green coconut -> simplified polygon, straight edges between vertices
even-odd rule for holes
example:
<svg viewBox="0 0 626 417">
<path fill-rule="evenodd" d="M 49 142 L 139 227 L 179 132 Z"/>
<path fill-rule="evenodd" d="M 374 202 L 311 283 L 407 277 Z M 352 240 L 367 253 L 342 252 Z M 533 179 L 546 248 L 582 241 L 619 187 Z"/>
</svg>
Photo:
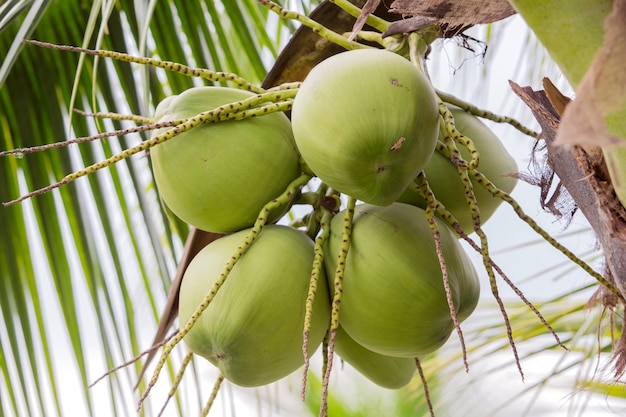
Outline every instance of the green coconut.
<svg viewBox="0 0 626 417">
<path fill-rule="evenodd" d="M 386 50 L 369 49 L 343 52 L 325 60 L 312 69 L 302 84 L 294 100 L 291 118 L 296 144 L 303 158 L 312 171 L 323 181 L 340 192 L 372 204 L 387 205 L 395 201 L 424 167 L 434 151 L 439 125 L 439 116 L 435 93 L 428 79 L 405 58 Z"/>
<path fill-rule="evenodd" d="M 454 117 L 457 130 L 472 140 L 480 155 L 478 170 L 498 188 L 506 193 L 511 193 L 517 184 L 517 179 L 509 174 L 516 173 L 518 169 L 515 161 L 495 134 L 482 122 L 476 117 L 458 108 L 450 106 L 450 110 Z M 459 222 L 464 231 L 469 234 L 474 230 L 473 221 L 468 205 L 465 199 L 464 188 L 458 175 L 457 167 L 446 157 L 436 151 L 424 169 L 429 184 L 436 197 Z M 472 184 L 479 208 L 482 225 L 491 217 L 502 201 L 472 179 Z M 414 187 L 410 186 L 396 201 L 412 204 L 425 209 L 428 205 Z M 460 151 L 464 158 L 469 161 L 470 154 L 465 147 L 459 146 Z"/>
<path fill-rule="evenodd" d="M 226 379 L 240 386 L 251 387 L 265 385 L 286 376 L 304 364 L 302 348 L 305 307 L 313 259 L 313 242 L 303 232 L 284 226 L 270 225 L 265 227 L 251 247 L 237 262 L 213 300 L 183 340 L 193 352 L 205 358 L 218 368 Z M 246 230 L 219 239 L 206 246 L 191 262 L 184 275 L 180 292 L 179 320 L 183 327 L 208 293 L 226 265 L 247 234 Z M 321 277 L 313 309 L 312 323 L 308 341 L 308 352 L 312 355 L 322 342 L 329 324 L 330 306 L 325 278 Z"/>
<path fill-rule="evenodd" d="M 381 355 L 370 350 L 364 347 L 352 339 L 340 325 L 337 331 L 335 343 L 335 352 L 346 362 L 352 366 L 360 373 L 376 384 L 384 388 L 393 389 L 398 389 L 404 387 L 410 382 L 416 371 L 416 364 L 413 358 L 404 358 Z"/>
<path fill-rule="evenodd" d="M 293 139 L 290 122 L 284 113 L 274 113 L 244 120 L 204 124 L 196 127 L 152 148 L 150 152 L 156 185 L 162 199 L 176 216 L 195 227 L 209 232 L 222 233 L 238 231 L 253 225 L 264 205 L 281 194 L 300 173 L 299 158 Z M 232 88 L 212 87 L 192 88 L 173 98 L 169 98 L 155 110 L 161 122 L 187 118 L 223 105 L 253 97 L 253 93 Z M 166 129 L 154 131 L 153 136 L 163 133 Z"/>
<path fill-rule="evenodd" d="M 417 207 L 400 202 L 388 206 L 358 205 L 355 210 L 350 248 L 346 259 L 340 313 L 340 324 L 353 339 L 366 348 L 382 355 L 402 357 L 421 357 L 436 350 L 446 342 L 454 328 L 446 296 L 442 274 L 435 247 L 435 242 L 425 216 L 425 211 Z M 449 227 L 437 220 L 443 254 L 445 258 L 451 294 L 458 320 L 462 321 L 468 317 L 476 307 L 479 295 L 479 281 L 474 266 Z M 333 280 L 337 256 L 342 244 L 341 234 L 343 217 L 341 212 L 331 221 L 331 235 L 324 248 L 326 272 L 329 280 Z"/>
</svg>

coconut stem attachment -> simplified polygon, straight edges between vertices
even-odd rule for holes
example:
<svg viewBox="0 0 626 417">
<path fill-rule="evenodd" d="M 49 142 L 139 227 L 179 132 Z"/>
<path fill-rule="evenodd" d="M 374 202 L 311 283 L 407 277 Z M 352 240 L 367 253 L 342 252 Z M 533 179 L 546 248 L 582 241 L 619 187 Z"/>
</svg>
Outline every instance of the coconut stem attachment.
<svg viewBox="0 0 626 417">
<path fill-rule="evenodd" d="M 416 32 L 412 32 L 408 37 L 409 49 L 409 58 L 412 63 L 417 67 L 420 72 L 427 75 L 426 67 L 424 61 L 427 53 L 429 49 L 428 43 Z"/>
<path fill-rule="evenodd" d="M 328 0 L 332 3 L 336 5 L 346 12 L 352 16 L 357 19 L 362 15 L 362 10 L 353 4 L 346 0 Z M 367 17 L 366 23 L 370 26 L 374 28 L 382 33 L 385 32 L 390 24 L 391 23 L 379 17 L 372 14 L 369 14 Z"/>
<path fill-rule="evenodd" d="M 276 3 L 268 0 L 259 0 L 260 3 L 269 10 L 281 17 L 286 19 L 295 20 L 301 23 L 305 26 L 311 29 L 322 37 L 348 50 L 351 50 L 363 48 L 371 48 L 368 46 L 357 42 L 351 41 L 339 34 L 327 28 L 310 18 L 296 12 L 285 9 Z"/>
<path fill-rule="evenodd" d="M 291 182 L 284 192 L 278 197 L 272 200 L 265 205 L 260 212 L 256 222 L 224 268 L 208 293 L 185 324 L 171 341 L 165 346 L 161 356 L 157 364 L 152 377 L 148 384 L 146 390 L 139 401 L 138 408 L 139 410 L 152 388 L 156 383 L 160 373 L 169 355 L 175 346 L 187 335 L 202 313 L 209 305 L 214 298 L 225 281 L 238 260 L 246 253 L 249 248 L 258 237 L 267 222 L 270 212 L 274 209 L 282 207 L 289 203 L 292 199 L 294 194 L 312 178 L 308 175 L 302 175 Z"/>
<path fill-rule="evenodd" d="M 339 327 L 339 316 L 342 296 L 343 294 L 343 278 L 348 254 L 351 243 L 353 220 L 356 203 L 356 198 L 349 197 L 346 209 L 344 213 L 342 231 L 341 237 L 342 241 L 339 252 L 337 256 L 337 265 L 334 277 L 334 284 L 331 315 L 331 322 L 329 331 L 328 352 L 328 360 L 324 375 L 322 387 L 322 398 L 319 417 L 327 416 L 328 400 L 328 389 L 333 362 L 335 340 L 337 331 Z"/>
<path fill-rule="evenodd" d="M 355 39 L 361 41 L 365 41 L 379 44 L 380 46 L 385 47 L 385 44 L 382 37 L 381 33 L 372 31 L 361 31 L 355 34 Z M 344 33 L 344 36 L 350 36 L 350 33 Z"/>
</svg>

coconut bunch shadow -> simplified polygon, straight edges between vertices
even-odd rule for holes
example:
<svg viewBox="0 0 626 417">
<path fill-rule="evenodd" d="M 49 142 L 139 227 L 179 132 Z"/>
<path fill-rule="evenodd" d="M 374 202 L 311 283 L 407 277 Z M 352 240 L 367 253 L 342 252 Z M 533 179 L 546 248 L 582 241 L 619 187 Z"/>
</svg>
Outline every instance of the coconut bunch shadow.
<svg viewBox="0 0 626 417">
<path fill-rule="evenodd" d="M 478 241 L 471 239 L 451 213 L 444 206 L 430 188 L 425 172 L 419 175 L 413 186 L 427 202 L 426 218 L 434 240 L 450 315 L 461 345 L 461 355 L 465 370 L 469 371 L 465 340 L 454 304 L 441 244 L 440 231 L 435 218 L 441 218 L 482 257 L 483 265 L 489 277 L 491 291 L 501 312 L 517 369 L 524 380 L 524 375 L 513 335 L 510 318 L 499 294 L 496 275 L 500 276 L 551 333 L 559 346 L 567 350 L 556 332 L 540 312 L 495 262 L 490 255 L 488 238 L 482 229 L 481 217 L 472 181 L 480 185 L 495 197 L 509 204 L 518 216 L 544 239 L 623 301 L 619 291 L 600 274 L 553 238 L 525 213 L 514 199 L 491 182 L 480 172 L 480 155 L 471 139 L 456 129 L 453 116 L 445 103 L 452 104 L 476 116 L 511 125 L 533 138 L 539 135 L 515 120 L 484 111 L 443 92 L 438 92 L 441 138 L 435 150 L 450 160 L 457 170 Z M 2 204 L 12 205 L 72 182 L 171 139 L 202 124 L 241 120 L 273 113 L 290 111 L 301 83 L 290 82 L 266 90 L 248 82 L 237 75 L 189 67 L 178 63 L 131 56 L 113 51 L 93 50 L 27 40 L 33 45 L 152 66 L 217 83 L 233 83 L 237 88 L 255 93 L 251 98 L 217 107 L 188 118 L 162 123 L 147 117 L 106 113 L 81 114 L 85 116 L 134 121 L 142 126 L 59 142 L 37 147 L 2 151 L 0 155 L 21 157 L 29 153 L 127 134 L 165 128 L 170 129 L 107 159 L 70 174 L 58 182 Z M 254 243 L 267 223 L 272 209 L 289 207 L 295 195 L 299 195 L 298 203 L 311 205 L 312 211 L 306 216 L 292 222 L 291 227 L 303 227 L 314 242 L 314 254 L 302 333 L 304 364 L 302 390 L 304 396 L 309 365 L 308 347 L 314 303 L 323 271 L 324 253 L 323 247 L 330 234 L 330 222 L 342 206 L 339 193 L 322 183 L 315 192 L 301 193 L 302 189 L 314 175 L 302 160 L 303 174 L 292 182 L 280 196 L 268 202 L 261 211 L 255 223 L 223 269 L 218 279 L 187 322 L 168 340 L 149 349 L 145 354 L 163 346 L 159 360 L 138 405 L 139 410 L 157 382 L 160 373 L 173 349 L 182 341 L 217 294 L 238 261 Z M 322 394 L 320 416 L 326 416 L 329 381 L 332 373 L 336 337 L 339 326 L 345 265 L 350 249 L 356 199 L 346 195 L 348 199 L 342 221 L 340 250 L 337 254 L 337 267 L 334 273 L 330 321 L 327 336 L 323 343 Z M 298 13 L 286 10 L 273 2 L 260 0 L 261 4 L 281 17 L 298 21 L 329 41 L 347 49 L 366 48 L 370 47 L 352 39 L 372 41 L 392 49 L 408 51 L 409 59 L 420 69 L 429 45 L 416 32 L 404 37 L 393 37 L 393 44 L 379 33 L 355 31 L 351 34 L 341 35 Z M 371 15 L 364 15 L 361 10 L 346 1 L 334 0 L 339 7 L 383 33 L 390 23 Z M 160 413 L 175 394 L 192 357 L 191 353 L 186 355 Z M 415 362 L 428 403 L 431 415 L 435 415 L 421 359 L 416 357 Z M 224 378 L 221 374 L 201 415 L 208 414 Z M 469 161 L 463 158 L 459 148 L 466 148 L 470 154 Z M 437 32 L 428 28 L 428 38 Z M 123 366 L 138 360 L 142 354 Z"/>
</svg>

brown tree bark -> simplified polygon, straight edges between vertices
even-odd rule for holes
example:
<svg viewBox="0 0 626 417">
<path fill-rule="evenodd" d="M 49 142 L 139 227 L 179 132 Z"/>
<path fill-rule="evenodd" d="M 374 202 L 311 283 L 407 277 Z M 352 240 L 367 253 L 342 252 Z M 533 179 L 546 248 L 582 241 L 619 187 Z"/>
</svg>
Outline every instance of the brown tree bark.
<svg viewBox="0 0 626 417">
<path fill-rule="evenodd" d="M 603 250 L 606 262 L 606 278 L 618 288 L 622 294 L 626 296 L 626 211 L 617 198 L 613 190 L 600 149 L 588 146 L 555 146 L 554 142 L 560 121 L 560 113 L 553 105 L 555 92 L 549 97 L 544 90 L 536 91 L 529 87 L 523 87 L 511 82 L 513 90 L 531 110 L 542 129 L 542 138 L 545 142 L 548 156 L 548 162 L 554 171 L 592 227 Z"/>
</svg>

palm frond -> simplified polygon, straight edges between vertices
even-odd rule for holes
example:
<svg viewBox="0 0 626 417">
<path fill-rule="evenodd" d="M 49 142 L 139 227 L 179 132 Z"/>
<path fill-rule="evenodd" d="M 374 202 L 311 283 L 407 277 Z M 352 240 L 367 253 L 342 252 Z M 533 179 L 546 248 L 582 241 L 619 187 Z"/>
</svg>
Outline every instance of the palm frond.
<svg viewBox="0 0 626 417">
<path fill-rule="evenodd" d="M 18 206 L 0 208 L 3 249 L 1 253 L 1 352 L 0 402 L 4 415 L 67 415 L 70 406 L 95 416 L 102 407 L 123 414 L 134 406 L 133 386 L 140 368 L 138 363 L 87 389 L 98 377 L 148 348 L 187 230 L 186 224 L 171 222 L 161 208 L 145 155 L 140 155 L 99 173 Z M 1 150 L 28 147 L 132 126 L 131 122 L 99 121 L 72 114 L 73 107 L 90 112 L 102 111 L 149 116 L 160 99 L 202 82 L 181 75 L 107 60 L 96 60 L 76 54 L 23 45 L 21 39 L 34 38 L 57 44 L 78 45 L 146 55 L 219 71 L 236 72 L 256 83 L 263 79 L 267 66 L 280 47 L 265 31 L 266 10 L 250 0 L 241 9 L 230 2 L 94 2 L 90 9 L 81 2 L 6 2 L 1 9 L 0 55 L 7 57 L 0 72 L 6 79 L 0 92 Z M 139 135 L 127 136 L 0 160 L 3 202 L 57 180 L 75 170 L 101 160 L 146 138 Z M 79 395 L 68 402 L 67 385 L 78 388 Z M 181 358 L 175 358 L 168 370 L 170 381 Z M 177 399 L 177 409 L 180 414 L 188 407 Z M 271 59 L 261 59 L 261 50 Z"/>
</svg>

